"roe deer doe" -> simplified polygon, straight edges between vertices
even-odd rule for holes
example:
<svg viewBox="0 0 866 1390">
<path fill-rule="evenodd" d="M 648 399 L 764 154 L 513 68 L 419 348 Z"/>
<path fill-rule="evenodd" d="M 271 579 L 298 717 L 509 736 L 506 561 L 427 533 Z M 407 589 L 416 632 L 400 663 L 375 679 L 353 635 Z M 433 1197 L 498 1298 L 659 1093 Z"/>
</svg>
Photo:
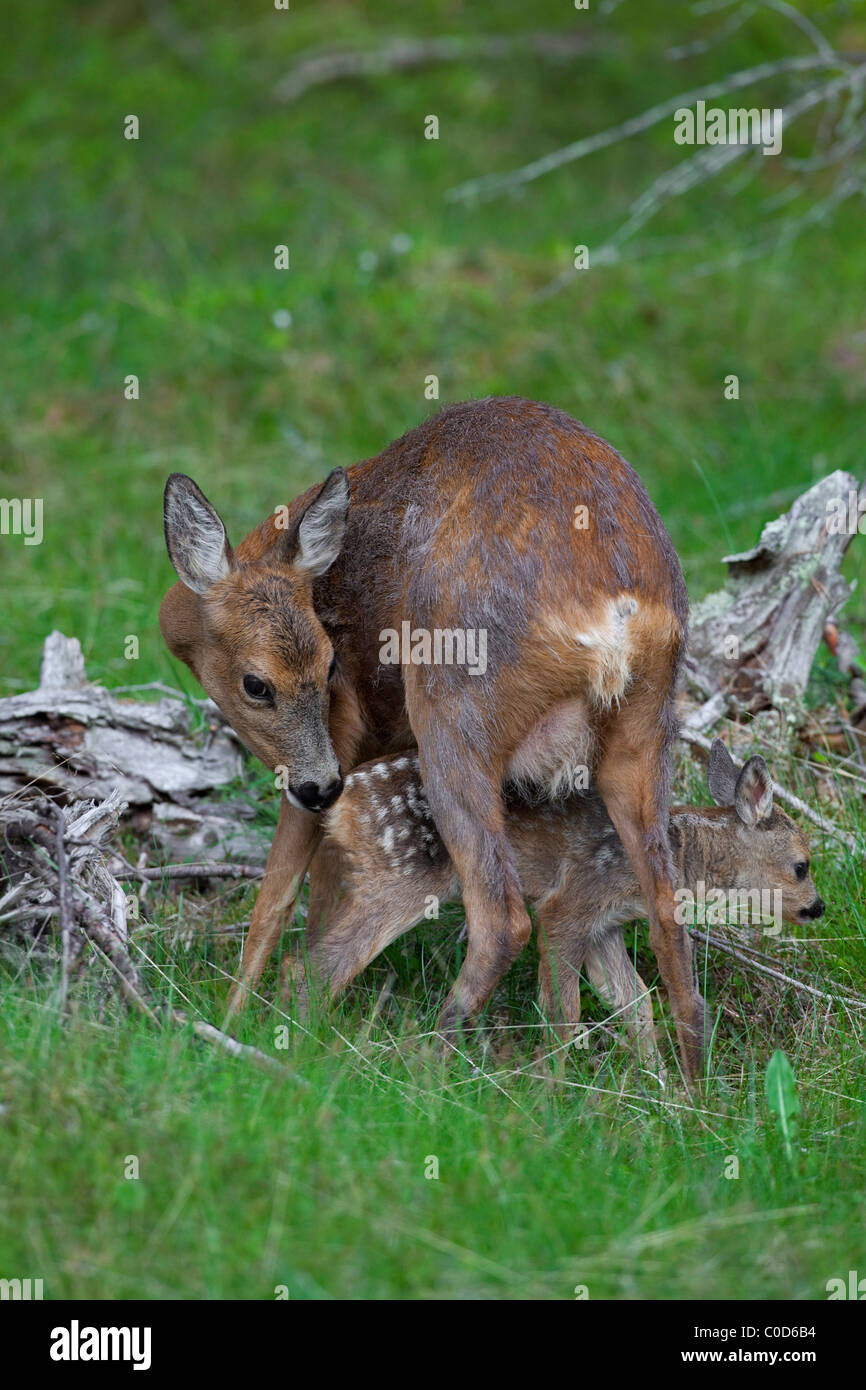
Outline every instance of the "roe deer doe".
<svg viewBox="0 0 866 1390">
<path fill-rule="evenodd" d="M 619 1013 L 644 1061 L 656 1052 L 650 996 L 626 952 L 621 925 L 647 913 L 639 881 L 600 797 L 592 791 L 536 805 L 507 790 L 506 832 L 522 887 L 537 916 L 540 998 L 547 1019 L 567 1037 L 580 1021 L 580 973 L 582 966 L 599 995 Z M 419 760 L 410 754 L 369 763 L 349 774 L 341 800 L 324 817 L 324 845 L 343 892 L 329 921 L 315 924 L 306 935 L 307 967 L 312 983 L 325 987 L 333 1000 L 386 946 L 424 918 L 431 896 L 442 903 L 460 897 L 460 878 L 434 825 L 420 776 Z M 781 895 L 781 917 L 795 924 L 819 918 L 825 909 L 811 878 L 808 838 L 785 812 L 773 806 L 772 783 L 763 757 L 753 756 L 738 770 L 721 740 L 714 740 L 709 758 L 708 786 L 717 806 L 672 806 L 669 827 L 677 890 L 736 893 L 736 903 L 757 912 L 770 891 Z M 299 958 L 284 961 L 284 986 L 292 975 L 302 1003 L 308 987 Z"/>
<path fill-rule="evenodd" d="M 676 919 L 667 824 L 676 673 L 685 642 L 688 602 L 678 558 L 639 477 L 614 449 L 560 410 L 517 398 L 491 398 L 448 407 L 373 458 L 343 470 L 261 523 L 233 550 L 217 513 L 191 478 L 173 473 L 166 485 L 164 515 L 168 552 L 180 581 L 164 597 L 159 621 L 170 650 L 187 663 L 250 750 L 284 777 L 286 793 L 228 1013 L 237 1008 L 262 972 L 322 835 L 319 815 L 341 792 L 343 770 L 414 743 L 432 815 L 462 885 L 468 932 L 467 956 L 439 1020 L 444 1032 L 476 1012 L 528 940 L 531 928 L 506 828 L 502 786 L 511 777 L 561 791 L 592 774 L 646 897 L 652 944 L 670 998 L 687 1076 L 700 1070 L 705 1019 L 687 933 Z M 486 633 L 486 672 L 459 664 L 418 664 L 405 651 L 396 665 L 380 655 L 385 633 Z M 327 910 L 332 884 L 323 859 L 311 867 L 311 923 Z"/>
</svg>

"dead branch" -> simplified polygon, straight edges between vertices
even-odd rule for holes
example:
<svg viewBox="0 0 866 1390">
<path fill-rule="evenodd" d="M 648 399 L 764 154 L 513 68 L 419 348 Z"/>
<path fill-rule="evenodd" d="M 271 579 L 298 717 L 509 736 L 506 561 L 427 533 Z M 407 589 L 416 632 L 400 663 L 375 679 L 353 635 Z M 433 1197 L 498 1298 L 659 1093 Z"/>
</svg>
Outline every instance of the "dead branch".
<svg viewBox="0 0 866 1390">
<path fill-rule="evenodd" d="M 6 890 L 0 898 L 0 922 L 15 924 L 16 929 L 38 931 L 51 915 L 59 918 L 62 945 L 59 1008 L 62 1012 L 68 996 L 70 963 L 74 946 L 87 943 L 108 967 L 126 1002 L 161 1029 L 166 1019 L 177 1026 L 186 1025 L 186 1016 L 176 1010 L 168 1015 L 149 1001 L 148 992 L 127 947 L 126 900 L 121 886 L 108 870 L 108 838 L 116 829 L 123 803 L 117 790 L 102 803 L 75 803 L 64 812 L 46 800 L 24 806 L 11 797 L 0 803 L 0 829 Z M 297 1084 L 308 1084 L 258 1049 L 241 1043 L 200 1018 L 191 1024 L 196 1035 Z M 170 876 L 260 877 L 260 870 L 247 865 L 169 865 Z M 160 877 L 166 869 L 142 870 L 123 867 L 135 877 Z"/>
<path fill-rule="evenodd" d="M 265 1053 L 251 1045 L 241 1043 L 236 1039 L 203 1019 L 196 1019 L 191 1022 L 194 1033 L 199 1037 L 227 1051 L 232 1055 L 252 1062 L 272 1075 L 277 1075 L 284 1081 L 289 1080 L 298 1085 L 308 1086 L 310 1082 Z M 185 1015 L 176 1009 L 171 1016 L 171 1021 L 179 1026 L 186 1026 L 189 1021 Z"/>
<path fill-rule="evenodd" d="M 141 992 L 140 981 L 126 950 L 127 920 L 125 893 L 106 865 L 107 841 L 116 829 L 124 804 L 116 790 L 102 802 L 75 802 L 64 811 L 45 799 L 25 805 L 12 797 L 0 802 L 0 847 L 3 893 L 0 899 L 0 916 L 14 920 L 17 930 L 38 934 L 53 915 L 59 919 L 62 949 L 60 1007 L 65 1006 L 71 960 L 87 939 L 95 942 L 133 991 Z"/>
<path fill-rule="evenodd" d="M 143 881 L 173 880 L 187 878 L 230 878 L 260 880 L 264 874 L 264 867 L 237 863 L 215 863 L 206 861 L 199 863 L 165 865 L 147 868 L 134 867 L 125 862 L 120 877 L 134 878 Z"/>
<path fill-rule="evenodd" d="M 88 937 L 102 958 L 116 974 L 124 998 L 158 1026 L 161 1026 L 159 1018 L 148 1003 L 135 966 L 125 949 L 111 932 L 107 931 L 99 913 L 84 904 L 81 914 L 81 921 Z"/>
<path fill-rule="evenodd" d="M 619 259 L 621 246 L 652 219 L 668 203 L 717 176 L 739 159 L 756 153 L 757 147 L 747 142 L 707 147 L 662 173 L 632 204 L 627 218 L 607 240 L 593 250 L 592 261 L 595 266 L 615 264 Z M 812 89 L 782 109 L 781 123 L 785 130 L 806 112 L 863 83 L 866 73 L 866 65 L 861 65 L 831 82 Z M 848 172 L 839 182 L 832 196 L 826 199 L 796 224 L 796 232 L 816 221 L 847 198 L 862 191 L 862 180 Z M 539 298 L 549 298 L 582 273 L 571 266 L 551 281 L 539 294 Z"/>
<path fill-rule="evenodd" d="M 586 34 L 576 31 L 534 32 L 517 35 L 461 35 L 424 39 L 395 38 L 372 50 L 326 50 L 305 56 L 279 81 L 273 92 L 275 99 L 284 103 L 295 101 L 313 87 L 337 81 L 364 79 L 441 63 L 482 60 L 496 60 L 517 53 L 531 52 L 544 59 L 557 60 L 587 51 L 589 44 Z"/>
<path fill-rule="evenodd" d="M 782 74 L 848 66 L 843 55 L 834 55 L 829 59 L 819 54 L 769 61 L 732 74 L 719 81 L 683 93 L 659 103 L 639 114 L 603 131 L 576 141 L 509 173 L 488 175 L 468 181 L 449 190 L 446 196 L 450 202 L 478 198 L 493 198 L 521 187 L 555 170 L 649 129 L 663 120 L 672 117 L 679 108 L 692 106 L 699 100 L 711 100 Z"/>
<path fill-rule="evenodd" d="M 702 38 L 683 44 L 670 47 L 665 54 L 670 60 L 675 62 L 707 52 L 742 27 L 755 12 L 755 4 L 745 4 L 732 13 L 722 25 L 710 34 Z"/>
<path fill-rule="evenodd" d="M 61 1014 L 65 1008 L 68 991 L 71 956 L 70 939 L 72 927 L 65 844 L 66 822 L 63 810 L 57 807 L 56 814 L 57 821 L 56 840 L 57 872 L 58 876 L 58 912 L 61 932 L 62 952 L 62 968 L 60 994 L 58 1007 Z"/>
<path fill-rule="evenodd" d="M 658 177 L 632 204 L 628 218 L 606 242 L 595 251 L 595 263 L 610 263 L 618 258 L 620 246 L 650 221 L 664 205 L 717 175 L 739 158 L 756 152 L 756 147 L 746 142 L 703 149 Z M 866 70 L 864 65 L 848 72 L 834 81 L 812 89 L 782 109 L 781 126 L 787 131 L 799 117 L 863 81 Z M 855 191 L 853 181 L 849 176 L 845 182 L 845 190 Z"/>
<path fill-rule="evenodd" d="M 726 953 L 737 959 L 742 965 L 772 977 L 788 986 L 817 998 L 851 1008 L 866 1010 L 866 999 L 846 994 L 838 990 L 831 993 L 817 988 L 782 971 L 744 954 L 730 942 L 710 933 L 705 933 L 696 928 L 689 928 L 689 934 L 694 938 Z"/>
</svg>

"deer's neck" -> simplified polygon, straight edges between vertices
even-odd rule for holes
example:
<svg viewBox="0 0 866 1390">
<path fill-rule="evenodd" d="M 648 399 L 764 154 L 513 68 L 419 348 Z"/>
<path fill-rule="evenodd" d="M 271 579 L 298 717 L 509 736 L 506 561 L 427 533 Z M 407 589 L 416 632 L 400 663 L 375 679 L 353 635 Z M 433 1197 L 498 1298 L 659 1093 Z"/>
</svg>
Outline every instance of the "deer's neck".
<svg viewBox="0 0 866 1390">
<path fill-rule="evenodd" d="M 670 821 L 670 840 L 678 888 L 691 887 L 702 881 L 708 889 L 727 886 L 734 881 L 734 863 L 736 851 L 735 828 L 731 818 L 736 814 L 727 808 L 713 808 L 698 806 L 672 807 Z"/>
</svg>

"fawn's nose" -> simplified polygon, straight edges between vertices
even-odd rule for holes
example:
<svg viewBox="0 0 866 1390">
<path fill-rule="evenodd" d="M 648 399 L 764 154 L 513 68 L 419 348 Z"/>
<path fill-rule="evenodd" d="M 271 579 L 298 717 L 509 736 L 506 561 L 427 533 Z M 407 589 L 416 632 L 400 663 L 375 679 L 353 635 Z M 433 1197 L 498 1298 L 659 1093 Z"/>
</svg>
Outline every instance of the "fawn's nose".
<svg viewBox="0 0 866 1390">
<path fill-rule="evenodd" d="M 334 803 L 343 789 L 343 776 L 340 774 L 323 787 L 317 783 L 310 781 L 289 788 L 294 798 L 311 812 L 317 812 L 324 811 Z"/>
<path fill-rule="evenodd" d="M 807 920 L 817 920 L 824 914 L 825 908 L 825 902 L 818 896 L 811 905 L 801 911 L 800 916 Z"/>
</svg>

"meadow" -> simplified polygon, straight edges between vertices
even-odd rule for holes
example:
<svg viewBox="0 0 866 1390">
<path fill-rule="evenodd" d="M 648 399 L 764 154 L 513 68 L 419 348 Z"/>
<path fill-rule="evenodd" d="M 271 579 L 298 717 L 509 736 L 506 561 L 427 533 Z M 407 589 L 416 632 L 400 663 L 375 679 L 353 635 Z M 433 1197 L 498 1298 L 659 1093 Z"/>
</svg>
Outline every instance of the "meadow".
<svg viewBox="0 0 866 1390">
<path fill-rule="evenodd" d="M 806 170 L 821 113 L 792 128 L 783 159 L 757 157 L 669 202 L 623 246 L 619 260 L 571 276 L 575 244 L 601 245 L 627 220 L 632 202 L 679 157 L 669 120 L 493 201 L 449 197 L 466 180 L 514 168 L 675 95 L 788 54 L 812 52 L 808 36 L 767 5 L 715 44 L 678 58 L 671 50 L 716 31 L 726 14 L 661 3 L 605 5 L 589 17 L 552 0 L 471 5 L 326 0 L 312 7 L 103 3 L 74 7 L 41 0 L 20 10 L 6 53 L 0 139 L 3 185 L 0 369 L 0 494 L 44 499 L 43 544 L 1 536 L 0 696 L 34 687 L 43 639 L 54 627 L 81 640 L 90 678 L 110 686 L 159 681 L 201 695 L 161 642 L 158 602 L 174 578 L 162 538 L 162 488 L 170 471 L 190 473 L 225 516 L 232 540 L 336 466 L 370 456 L 432 411 L 424 380 L 437 376 L 441 403 L 501 392 L 550 401 L 588 423 L 637 466 L 680 554 L 693 601 L 723 583 L 722 555 L 754 545 L 762 525 L 826 472 L 861 473 L 866 345 L 862 193 L 810 216 L 830 191 L 831 169 Z M 861 1016 L 786 986 L 774 988 L 712 950 L 700 957 L 705 992 L 719 1019 L 703 1092 L 658 1095 L 606 1029 L 562 1064 L 535 1008 L 533 946 L 509 974 L 460 1054 L 443 1063 L 430 1042 L 437 1011 L 461 960 L 461 911 L 454 907 L 386 952 L 342 1003 L 302 1027 L 279 1002 L 275 961 L 237 1035 L 286 1064 L 278 1078 L 126 1010 L 98 964 L 77 983 L 65 1018 L 56 1011 L 56 952 L 0 949 L 0 1276 L 43 1277 L 47 1298 L 273 1298 L 280 1287 L 293 1299 L 574 1299 L 825 1299 L 828 1279 L 866 1268 L 864 1061 Z M 218 1022 L 255 894 L 248 885 L 154 889 L 133 943 L 153 997 Z M 802 979 L 866 994 L 866 910 L 861 858 L 816 835 L 813 876 L 829 910 L 795 952 Z M 311 50 L 456 34 L 467 44 L 467 57 L 310 87 L 287 102 L 273 89 Z M 766 1100 L 765 1071 L 775 1049 L 790 1058 L 799 1109 L 791 1148 Z M 855 4 L 803 6 L 840 49 L 866 51 L 866 19 Z M 277 816 L 271 776 L 251 760 L 241 787 L 265 824 Z M 572 34 L 581 24 L 587 44 L 554 56 L 522 41 L 527 30 Z M 789 788 L 814 801 L 815 783 L 794 752 L 772 770 Z M 684 753 L 677 770 L 678 799 L 706 799 L 702 768 Z M 832 814 L 850 830 L 863 831 L 862 796 L 842 790 Z M 629 936 L 644 979 L 658 983 L 642 923 Z M 823 700 L 837 676 L 823 651 L 809 698 Z M 866 576 L 862 539 L 855 537 L 844 568 L 849 580 Z M 866 612 L 861 584 L 844 613 L 861 640 Z M 762 85 L 759 105 L 782 104 L 788 77 Z M 511 40 L 496 54 L 477 51 L 492 33 Z M 286 244 L 290 269 L 275 270 L 274 247 Z M 439 139 L 423 138 L 429 114 L 439 116 Z M 605 1018 L 587 985 L 586 1017 Z M 138 140 L 123 138 L 128 115 L 139 118 Z"/>
</svg>

